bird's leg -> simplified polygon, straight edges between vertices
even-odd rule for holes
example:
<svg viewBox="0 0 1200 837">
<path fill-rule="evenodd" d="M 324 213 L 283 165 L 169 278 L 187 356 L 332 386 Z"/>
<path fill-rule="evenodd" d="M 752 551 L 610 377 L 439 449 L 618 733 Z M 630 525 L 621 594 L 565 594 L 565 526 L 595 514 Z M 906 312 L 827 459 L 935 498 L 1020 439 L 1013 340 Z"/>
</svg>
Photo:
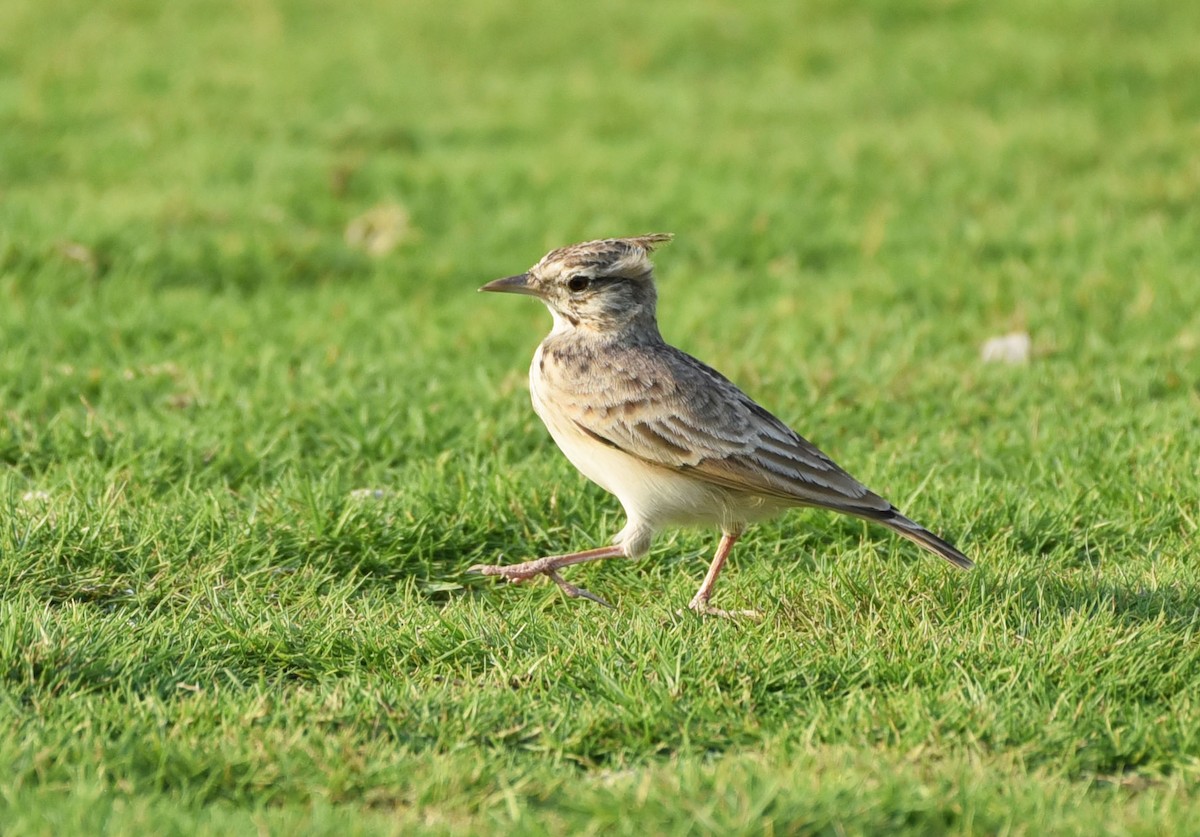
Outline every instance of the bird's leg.
<svg viewBox="0 0 1200 837">
<path fill-rule="evenodd" d="M 519 583 L 538 575 L 548 575 L 569 597 L 583 597 L 609 607 L 608 603 L 596 595 L 568 583 L 559 575 L 558 570 L 569 565 L 625 555 L 623 547 L 619 545 L 612 545 L 575 553 L 545 557 L 513 565 L 474 565 L 466 571 L 489 576 L 501 576 L 513 583 Z"/>
<path fill-rule="evenodd" d="M 757 620 L 762 618 L 760 612 L 749 610 L 729 611 L 713 607 L 709 603 L 716 581 L 734 545 L 742 533 L 741 528 L 731 532 L 727 531 L 723 532 L 719 545 L 700 588 L 689 604 L 689 608 L 698 614 L 737 618 L 742 617 Z"/>
</svg>

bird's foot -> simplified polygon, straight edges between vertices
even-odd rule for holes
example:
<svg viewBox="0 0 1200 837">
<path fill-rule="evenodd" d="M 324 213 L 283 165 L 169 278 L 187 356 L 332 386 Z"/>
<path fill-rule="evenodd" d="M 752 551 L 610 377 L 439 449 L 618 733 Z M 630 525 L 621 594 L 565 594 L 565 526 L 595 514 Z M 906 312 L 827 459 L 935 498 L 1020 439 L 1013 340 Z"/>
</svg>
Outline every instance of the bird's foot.
<svg viewBox="0 0 1200 837">
<path fill-rule="evenodd" d="M 696 598 L 688 606 L 689 610 L 699 615 L 735 619 L 746 619 L 756 622 L 761 622 L 764 616 L 757 610 L 728 610 L 717 608 L 709 604 L 707 600 Z"/>
<path fill-rule="evenodd" d="M 518 584 L 540 575 L 545 575 L 555 582 L 566 595 L 572 598 L 584 598 L 610 608 L 614 607 L 602 598 L 586 590 L 571 584 L 561 577 L 558 571 L 559 563 L 555 559 L 559 556 L 554 556 L 512 565 L 475 565 L 468 568 L 467 572 L 490 576 L 501 576 L 511 583 Z"/>
<path fill-rule="evenodd" d="M 466 572 L 489 576 L 500 576 L 512 583 L 517 584 L 554 570 L 541 565 L 543 559 L 512 565 L 485 565 L 479 564 L 469 567 Z"/>
</svg>

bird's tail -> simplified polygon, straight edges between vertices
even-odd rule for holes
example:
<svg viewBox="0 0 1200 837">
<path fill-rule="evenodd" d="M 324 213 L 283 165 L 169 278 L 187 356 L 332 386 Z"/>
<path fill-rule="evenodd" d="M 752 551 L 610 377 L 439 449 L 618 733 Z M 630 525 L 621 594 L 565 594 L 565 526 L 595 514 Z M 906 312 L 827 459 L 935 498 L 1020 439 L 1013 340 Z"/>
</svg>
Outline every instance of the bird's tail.
<svg viewBox="0 0 1200 837">
<path fill-rule="evenodd" d="M 904 516 L 893 508 L 890 515 L 884 515 L 869 518 L 886 526 L 905 538 L 938 555 L 957 567 L 964 570 L 972 569 L 975 565 L 973 561 L 947 541 Z"/>
</svg>

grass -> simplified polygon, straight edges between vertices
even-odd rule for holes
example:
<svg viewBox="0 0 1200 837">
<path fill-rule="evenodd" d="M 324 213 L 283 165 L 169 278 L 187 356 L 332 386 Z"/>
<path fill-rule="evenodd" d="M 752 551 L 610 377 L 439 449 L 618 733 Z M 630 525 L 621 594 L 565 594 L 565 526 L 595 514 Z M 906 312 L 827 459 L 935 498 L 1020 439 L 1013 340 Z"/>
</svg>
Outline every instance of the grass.
<svg viewBox="0 0 1200 837">
<path fill-rule="evenodd" d="M 0 827 L 7 833 L 478 833 L 1184 833 L 1200 817 L 1200 572 L 1195 561 L 1200 463 L 1199 90 L 1198 6 L 1169 2 L 814 2 L 610 4 L 590 12 L 559 3 L 398 4 L 77 2 L 25 3 L 0 6 L 0 675 Z M 579 567 L 570 576 L 619 605 L 615 612 L 563 599 L 552 585 L 510 588 L 462 575 L 468 565 L 599 545 L 623 524 L 616 502 L 575 475 L 527 406 L 524 370 L 549 318 L 531 301 L 474 295 L 483 281 L 522 270 L 549 248 L 584 238 L 658 230 L 679 234 L 658 256 L 663 333 L 724 371 L 914 517 L 958 542 L 980 565 L 965 575 L 862 523 L 801 511 L 750 531 L 718 588 L 717 603 L 766 611 L 762 625 L 681 617 L 716 541 L 710 532 L 672 532 L 645 562 Z M 981 365 L 980 342 L 1013 329 L 1031 333 L 1035 356 L 1025 366 Z"/>
</svg>

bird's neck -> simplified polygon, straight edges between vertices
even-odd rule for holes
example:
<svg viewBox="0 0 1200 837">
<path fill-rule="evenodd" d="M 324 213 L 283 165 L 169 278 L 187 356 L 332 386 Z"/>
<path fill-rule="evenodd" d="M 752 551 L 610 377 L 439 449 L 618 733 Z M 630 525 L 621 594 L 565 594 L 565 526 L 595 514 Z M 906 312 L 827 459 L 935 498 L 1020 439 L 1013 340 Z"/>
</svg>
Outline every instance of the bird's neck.
<svg viewBox="0 0 1200 837">
<path fill-rule="evenodd" d="M 573 321 L 554 311 L 554 325 L 548 337 L 581 342 L 629 345 L 663 343 L 654 312 L 641 312 L 629 318 L 615 321 L 606 319 L 602 322 L 584 320 Z"/>
</svg>

